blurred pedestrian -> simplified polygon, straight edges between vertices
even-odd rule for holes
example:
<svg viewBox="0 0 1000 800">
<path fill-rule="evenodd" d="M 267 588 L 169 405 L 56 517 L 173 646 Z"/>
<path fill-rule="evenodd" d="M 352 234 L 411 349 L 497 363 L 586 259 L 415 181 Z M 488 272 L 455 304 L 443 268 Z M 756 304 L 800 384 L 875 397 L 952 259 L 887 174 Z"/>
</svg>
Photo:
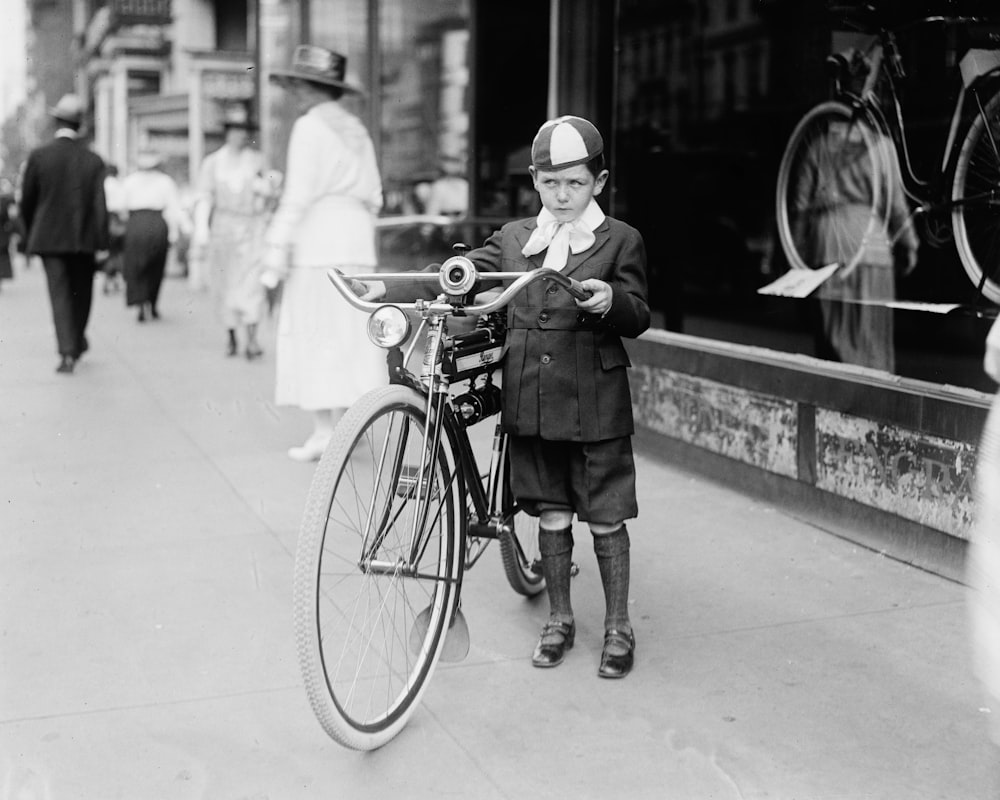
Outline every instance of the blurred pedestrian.
<svg viewBox="0 0 1000 800">
<path fill-rule="evenodd" d="M 8 178 L 0 179 L 0 288 L 4 280 L 11 280 L 14 276 L 11 255 L 12 240 L 16 231 L 16 209 L 13 184 Z"/>
<path fill-rule="evenodd" d="M 124 189 L 117 165 L 108 164 L 104 184 L 106 203 L 109 216 L 109 241 L 108 256 L 102 265 L 104 276 L 103 293 L 107 295 L 118 291 L 122 279 L 124 238 L 127 214 L 124 196 Z"/>
<path fill-rule="evenodd" d="M 20 208 L 26 234 L 26 253 L 40 256 L 46 275 L 60 359 L 57 371 L 64 374 L 72 373 L 79 358 L 89 347 L 85 334 L 90 315 L 97 253 L 108 248 L 108 219 L 103 185 L 105 172 L 104 162 L 79 139 L 85 111 L 84 102 L 75 94 L 66 94 L 49 112 L 56 127 L 54 140 L 30 153 L 24 169 Z"/>
<path fill-rule="evenodd" d="M 262 282 L 273 291 L 284 281 L 278 324 L 276 363 L 276 403 L 313 411 L 313 431 L 303 445 L 289 449 L 290 458 L 306 461 L 318 459 L 328 443 L 337 417 L 368 390 L 388 381 L 384 356 L 366 337 L 364 320 L 353 314 L 331 290 L 326 272 L 333 266 L 348 274 L 372 270 L 376 263 L 374 221 L 382 205 L 382 187 L 372 142 L 362 122 L 339 103 L 344 93 L 359 94 L 361 90 L 345 81 L 346 57 L 324 48 L 304 44 L 296 48 L 290 69 L 273 71 L 271 78 L 289 92 L 300 113 L 293 126 L 288 147 L 284 191 L 267 233 Z"/>
<path fill-rule="evenodd" d="M 180 213 L 178 188 L 173 179 L 159 169 L 162 162 L 161 154 L 146 149 L 137 155 L 136 170 L 126 177 L 123 183 L 123 194 L 127 217 L 123 250 L 123 266 L 126 285 L 126 305 L 139 307 L 137 321 L 144 322 L 148 315 L 153 319 L 159 319 L 158 301 L 170 245 L 177 240 Z"/>
<path fill-rule="evenodd" d="M 967 583 L 970 588 L 971 627 L 976 671 L 992 704 L 992 732 L 996 743 L 1000 746 L 1000 392 L 996 392 L 978 448 L 975 474 L 976 490 L 975 522 L 969 548 L 967 564 Z M 987 338 L 983 369 L 996 381 L 1000 383 L 1000 319 L 993 325 Z"/>
<path fill-rule="evenodd" d="M 265 304 L 265 291 L 260 281 L 260 242 L 272 189 L 264 156 L 251 145 L 251 135 L 256 128 L 244 103 L 228 105 L 223 112 L 224 145 L 206 158 L 201 166 L 196 204 L 193 246 L 209 269 L 208 282 L 217 312 L 227 331 L 226 356 L 235 356 L 239 350 L 238 331 L 243 332 L 245 358 L 252 360 L 263 354 L 256 334 Z"/>
</svg>

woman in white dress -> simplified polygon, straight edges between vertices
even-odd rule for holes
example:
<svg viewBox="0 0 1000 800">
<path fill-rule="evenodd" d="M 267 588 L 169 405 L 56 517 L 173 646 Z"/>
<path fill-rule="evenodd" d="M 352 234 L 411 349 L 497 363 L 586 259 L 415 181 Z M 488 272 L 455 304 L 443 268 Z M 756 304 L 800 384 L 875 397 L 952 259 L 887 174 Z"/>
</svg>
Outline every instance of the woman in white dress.
<svg viewBox="0 0 1000 800">
<path fill-rule="evenodd" d="M 266 198 L 261 192 L 267 173 L 265 159 L 259 151 L 250 146 L 250 134 L 255 128 L 245 105 L 235 104 L 224 109 L 223 124 L 225 139 L 223 146 L 206 157 L 200 170 L 193 247 L 206 254 L 210 272 L 209 285 L 216 311 L 226 328 L 228 336 L 226 356 L 236 356 L 238 349 L 237 331 L 242 329 L 247 359 L 253 360 L 263 354 L 256 337 L 265 302 L 265 292 L 259 281 L 259 250 L 261 230 L 266 223 Z"/>
<path fill-rule="evenodd" d="M 329 442 L 335 423 L 344 410 L 371 389 L 388 382 L 384 353 L 368 341 L 364 316 L 349 306 L 332 288 L 325 273 L 335 267 L 347 274 L 372 271 L 376 264 L 374 221 L 382 205 L 382 187 L 372 142 L 362 122 L 338 103 L 344 93 L 361 91 L 344 81 L 346 58 L 325 48 L 305 44 L 296 48 L 291 69 L 275 71 L 270 78 L 290 92 L 300 113 L 293 126 L 289 142 L 283 194 L 265 237 L 264 271 L 261 280 L 271 290 L 284 280 L 276 343 L 276 404 L 296 406 L 313 413 L 313 431 L 303 445 L 289 449 L 290 458 L 304 461 L 317 460 Z"/>
</svg>

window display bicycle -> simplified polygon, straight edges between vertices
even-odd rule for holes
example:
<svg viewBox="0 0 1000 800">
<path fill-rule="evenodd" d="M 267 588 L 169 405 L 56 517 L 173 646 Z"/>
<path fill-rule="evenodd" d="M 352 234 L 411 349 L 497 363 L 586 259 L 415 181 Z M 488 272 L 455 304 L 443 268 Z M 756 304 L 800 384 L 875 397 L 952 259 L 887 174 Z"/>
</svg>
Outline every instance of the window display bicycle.
<svg viewBox="0 0 1000 800">
<path fill-rule="evenodd" d="M 497 424 L 487 470 L 481 472 L 467 429 L 500 411 L 500 390 L 492 376 L 502 363 L 506 340 L 505 305 L 532 282 L 548 281 L 581 298 L 590 294 L 579 283 L 557 271 L 543 268 L 527 273 L 488 273 L 489 282 L 511 282 L 497 297 L 478 304 L 467 303 L 479 278 L 472 262 L 460 254 L 446 260 L 438 272 L 357 275 L 355 280 L 437 281 L 442 291 L 436 300 L 397 304 L 360 301 L 344 277 L 332 270 L 329 278 L 352 306 L 369 313 L 369 338 L 389 351 L 390 385 L 366 393 L 343 417 L 313 476 L 299 537 L 294 574 L 294 623 L 298 655 L 310 704 L 324 731 L 344 746 L 365 751 L 380 747 L 400 732 L 414 711 L 441 657 L 457 661 L 468 649 L 468 633 L 460 608 L 464 575 L 493 539 L 498 539 L 506 578 L 515 592 L 530 597 L 545 589 L 538 560 L 537 520 L 521 511 L 510 490 L 507 436 Z M 449 318 L 480 315 L 474 330 L 450 335 Z M 417 375 L 406 369 L 425 330 L 423 363 Z M 421 319 L 417 333 L 411 337 L 410 318 Z M 400 346 L 411 341 L 405 356 Z"/>
<path fill-rule="evenodd" d="M 1000 49 L 970 49 L 958 63 L 963 83 L 954 107 L 940 165 L 930 177 L 916 176 L 912 166 L 899 84 L 906 74 L 896 38 L 913 26 L 938 22 L 968 26 L 984 20 L 970 16 L 924 16 L 893 26 L 885 4 L 832 5 L 830 10 L 849 27 L 875 36 L 862 60 L 835 53 L 826 60 L 834 79 L 834 98 L 809 110 L 793 130 L 781 161 L 777 181 L 776 212 L 779 238 L 791 268 L 816 268 L 837 261 L 845 274 L 851 271 L 878 240 L 891 246 L 895 232 L 888 229 L 893 210 L 899 207 L 901 191 L 914 204 L 911 216 L 943 221 L 950 227 L 960 261 L 979 294 L 1000 305 Z M 817 247 L 817 228 L 822 228 L 823 247 Z"/>
</svg>

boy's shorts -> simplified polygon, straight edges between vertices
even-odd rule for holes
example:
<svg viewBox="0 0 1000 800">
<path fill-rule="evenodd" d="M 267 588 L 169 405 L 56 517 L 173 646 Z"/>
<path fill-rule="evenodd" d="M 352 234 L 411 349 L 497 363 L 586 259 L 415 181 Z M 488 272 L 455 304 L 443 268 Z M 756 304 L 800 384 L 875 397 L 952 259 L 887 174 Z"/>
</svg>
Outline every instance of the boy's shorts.
<svg viewBox="0 0 1000 800">
<path fill-rule="evenodd" d="M 529 515 L 536 516 L 547 510 L 566 510 L 575 512 L 580 521 L 604 524 L 613 524 L 636 517 L 638 512 L 635 489 L 635 469 L 630 436 L 595 442 L 554 441 L 531 437 L 510 436 L 509 442 L 511 461 L 511 485 L 514 496 Z"/>
</svg>

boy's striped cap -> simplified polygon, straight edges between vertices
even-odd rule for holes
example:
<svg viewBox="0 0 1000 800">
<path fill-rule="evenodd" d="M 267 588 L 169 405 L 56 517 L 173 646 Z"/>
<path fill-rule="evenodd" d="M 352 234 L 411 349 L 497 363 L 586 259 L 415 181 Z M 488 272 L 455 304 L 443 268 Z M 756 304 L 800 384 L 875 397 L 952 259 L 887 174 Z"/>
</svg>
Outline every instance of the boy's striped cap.
<svg viewBox="0 0 1000 800">
<path fill-rule="evenodd" d="M 531 150 L 532 165 L 537 169 L 558 170 L 585 163 L 603 153 L 603 140 L 598 130 L 591 122 L 576 116 L 563 116 L 543 123 L 534 139 Z"/>
</svg>

